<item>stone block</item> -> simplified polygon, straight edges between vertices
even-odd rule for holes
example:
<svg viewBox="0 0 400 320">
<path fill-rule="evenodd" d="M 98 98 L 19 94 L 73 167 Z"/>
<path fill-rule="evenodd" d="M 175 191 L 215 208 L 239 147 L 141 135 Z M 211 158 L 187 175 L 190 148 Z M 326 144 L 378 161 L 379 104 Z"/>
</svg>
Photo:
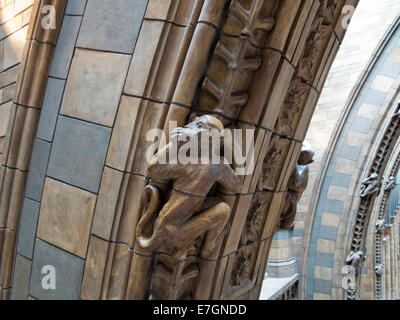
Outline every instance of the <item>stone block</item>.
<svg viewBox="0 0 400 320">
<path fill-rule="evenodd" d="M 373 124 L 373 120 L 361 117 L 357 117 L 352 121 L 351 126 L 351 130 L 363 133 L 368 134 Z"/>
<path fill-rule="evenodd" d="M 385 62 L 384 62 L 378 72 L 380 74 L 390 78 L 396 79 L 400 73 L 400 64 L 389 60 Z"/>
<path fill-rule="evenodd" d="M 65 117 L 60 116 L 58 122 L 48 168 L 48 175 L 57 179 L 92 192 L 97 193 L 98 191 L 111 132 L 111 129 L 101 126 Z"/>
<path fill-rule="evenodd" d="M 65 79 L 67 78 L 73 54 L 78 33 L 82 18 L 74 16 L 64 16 L 54 55 L 54 56 L 50 70 L 50 76 Z"/>
<path fill-rule="evenodd" d="M 80 296 L 81 284 L 84 267 L 84 260 L 79 258 L 45 242 L 37 238 L 35 245 L 35 249 L 32 267 L 32 271 L 30 287 L 30 293 L 39 300 L 78 300 Z M 47 279 L 43 279 L 50 276 L 50 272 L 42 268 L 46 266 L 50 266 L 54 267 L 55 275 L 55 289 L 44 289 L 41 282 L 48 283 Z"/>
<path fill-rule="evenodd" d="M 26 35 L 28 27 L 24 27 L 11 35 L 4 39 L 4 56 L 3 69 L 8 69 L 8 68 L 21 62 L 24 47 L 25 43 Z"/>
<path fill-rule="evenodd" d="M 39 121 L 37 133 L 37 137 L 43 140 L 51 142 L 53 140 L 54 132 L 56 126 L 57 118 L 59 111 L 65 85 L 65 80 L 61 80 L 52 78 L 48 78 L 48 80 Z"/>
<path fill-rule="evenodd" d="M 320 226 L 319 231 L 319 235 L 321 239 L 336 241 L 338 231 L 337 228 L 330 227 L 326 226 Z"/>
<path fill-rule="evenodd" d="M 391 88 L 394 82 L 394 79 L 392 78 L 386 77 L 382 75 L 377 75 L 372 82 L 371 87 L 372 89 L 383 92 L 388 92 Z"/>
<path fill-rule="evenodd" d="M 317 252 L 322 253 L 328 253 L 333 254 L 335 251 L 335 241 L 323 239 L 318 239 L 317 242 Z"/>
<path fill-rule="evenodd" d="M 340 220 L 340 215 L 332 213 L 324 212 L 322 216 L 321 225 L 326 226 L 338 228 Z"/>
<path fill-rule="evenodd" d="M 331 185 L 328 190 L 328 192 L 327 196 L 329 199 L 341 201 L 345 201 L 348 194 L 348 189 L 343 187 Z"/>
<path fill-rule="evenodd" d="M 314 287 L 315 292 L 326 294 L 330 294 L 331 292 L 332 286 L 331 281 L 323 280 L 315 280 Z"/>
<path fill-rule="evenodd" d="M 14 272 L 14 278 L 11 299 L 14 300 L 27 300 L 28 296 L 30 276 L 31 266 L 31 261 L 22 256 L 17 253 Z"/>
<path fill-rule="evenodd" d="M 373 105 L 365 103 L 362 103 L 359 108 L 357 115 L 358 116 L 373 120 L 375 120 L 376 116 L 379 111 L 380 106 Z"/>
<path fill-rule="evenodd" d="M 77 49 L 72 64 L 71 70 L 69 74 L 61 109 L 61 114 L 111 127 L 113 125 L 130 60 L 130 56 L 106 52 L 99 52 L 81 49 Z"/>
<path fill-rule="evenodd" d="M 316 253 L 315 258 L 315 265 L 316 265 L 324 267 L 328 267 L 332 268 L 334 260 L 334 255 L 332 254 L 320 253 Z"/>
<path fill-rule="evenodd" d="M 12 102 L 9 102 L 2 105 L 0 105 L 0 137 L 6 136 L 8 123 L 10 112 L 11 112 Z"/>
<path fill-rule="evenodd" d="M 39 202 L 41 201 L 42 192 L 45 178 L 48 161 L 50 153 L 51 145 L 50 143 L 37 139 L 35 139 L 31 159 L 26 188 L 26 197 L 27 197 L 36 201 Z"/>
<path fill-rule="evenodd" d="M 332 268 L 323 267 L 319 266 L 315 266 L 314 273 L 314 278 L 318 280 L 322 280 L 331 281 L 332 279 L 332 272 L 333 272 Z"/>
<path fill-rule="evenodd" d="M 342 187 L 344 188 L 348 188 L 350 184 L 352 176 L 350 175 L 337 172 L 336 171 L 332 177 L 331 184 L 331 185 L 336 186 Z"/>
<path fill-rule="evenodd" d="M 86 7 L 81 29 L 78 40 L 78 46 L 80 47 L 107 51 L 111 51 L 130 54 L 133 52 L 137 37 L 140 29 L 148 0 L 90 0 Z"/>
<path fill-rule="evenodd" d="M 17 252 L 26 257 L 32 259 L 33 252 L 34 242 L 40 207 L 40 203 L 33 201 L 29 199 L 25 198 L 22 210 L 17 250 Z"/>
<path fill-rule="evenodd" d="M 96 198 L 96 196 L 86 191 L 61 183 L 47 177 L 45 185 L 37 233 L 38 237 L 44 240 L 78 256 L 84 258 L 86 254 L 92 220 Z"/>
</svg>

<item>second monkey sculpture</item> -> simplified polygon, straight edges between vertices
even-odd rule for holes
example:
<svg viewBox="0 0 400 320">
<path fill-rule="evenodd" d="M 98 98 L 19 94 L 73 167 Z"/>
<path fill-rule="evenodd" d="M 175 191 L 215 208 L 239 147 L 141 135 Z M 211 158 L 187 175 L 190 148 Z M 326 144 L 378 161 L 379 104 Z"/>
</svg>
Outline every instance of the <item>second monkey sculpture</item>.
<svg viewBox="0 0 400 320">
<path fill-rule="evenodd" d="M 313 161 L 314 152 L 309 146 L 304 146 L 302 149 L 296 166 L 291 177 L 289 178 L 288 185 L 288 191 L 286 194 L 286 200 L 280 218 L 280 226 L 279 226 L 281 230 L 287 230 L 291 228 L 293 224 L 296 215 L 297 209 L 297 205 L 302 196 L 304 191 L 307 187 L 309 175 L 309 171 L 308 164 L 311 164 Z"/>
<path fill-rule="evenodd" d="M 145 207 L 145 211 L 137 226 L 137 240 L 140 247 L 150 251 L 158 250 L 161 246 L 168 249 L 177 258 L 183 256 L 204 234 L 204 239 L 200 251 L 201 256 L 207 258 L 214 254 L 228 227 L 228 222 L 231 211 L 230 205 L 222 200 L 218 201 L 208 201 L 207 196 L 216 183 L 220 186 L 220 191 L 228 193 L 238 193 L 240 185 L 240 181 L 231 166 L 225 162 L 223 158 L 216 165 L 209 161 L 204 165 L 199 156 L 197 164 L 189 163 L 184 165 L 178 161 L 170 163 L 161 160 L 169 159 L 169 153 L 178 151 L 191 138 L 200 140 L 201 135 L 208 135 L 209 141 L 213 140 L 211 136 L 213 132 L 221 133 L 224 129 L 223 124 L 215 117 L 207 115 L 198 118 L 184 127 L 175 129 L 172 133 L 170 142 L 164 147 L 159 150 L 151 160 L 146 173 L 151 180 L 144 190 L 142 199 Z M 170 193 L 165 204 L 161 207 L 163 194 L 167 194 L 169 189 Z M 211 155 L 213 151 L 211 142 L 209 145 L 209 154 Z"/>
</svg>

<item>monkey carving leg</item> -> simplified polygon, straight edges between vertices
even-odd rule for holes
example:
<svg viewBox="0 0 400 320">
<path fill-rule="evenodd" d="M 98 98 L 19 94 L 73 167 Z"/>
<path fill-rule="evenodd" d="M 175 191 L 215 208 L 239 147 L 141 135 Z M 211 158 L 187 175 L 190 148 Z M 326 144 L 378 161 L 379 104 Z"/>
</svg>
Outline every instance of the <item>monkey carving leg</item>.
<svg viewBox="0 0 400 320">
<path fill-rule="evenodd" d="M 223 202 L 215 205 L 194 217 L 177 229 L 176 235 L 174 237 L 174 241 L 176 246 L 182 245 L 182 243 L 192 243 L 199 237 L 206 232 L 206 234 L 202 248 L 201 255 L 206 258 L 209 258 L 214 252 L 224 235 L 226 230 L 231 209 L 227 203 Z"/>
</svg>

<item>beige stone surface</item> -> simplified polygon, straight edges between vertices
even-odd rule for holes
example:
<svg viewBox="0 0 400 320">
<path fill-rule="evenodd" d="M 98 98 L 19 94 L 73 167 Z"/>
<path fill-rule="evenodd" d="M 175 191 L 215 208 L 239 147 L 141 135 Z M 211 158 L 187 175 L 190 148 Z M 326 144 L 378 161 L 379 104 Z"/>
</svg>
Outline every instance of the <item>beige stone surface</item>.
<svg viewBox="0 0 400 320">
<path fill-rule="evenodd" d="M 172 97 L 171 84 L 173 85 L 176 80 L 176 63 L 179 63 L 179 54 L 181 54 L 181 46 L 184 39 L 185 28 L 171 24 L 158 21 L 149 21 L 145 20 L 143 24 L 132 60 L 124 90 L 124 93 L 151 98 L 160 101 L 169 101 Z M 148 41 L 148 39 L 153 39 L 153 41 Z"/>
<path fill-rule="evenodd" d="M 324 239 L 318 239 L 317 244 L 317 252 L 324 253 L 333 253 L 335 250 L 335 241 L 328 240 Z"/>
<path fill-rule="evenodd" d="M 377 75 L 371 85 L 371 88 L 376 90 L 384 92 L 388 92 L 390 88 L 391 88 L 394 81 L 394 79 L 380 75 Z"/>
<path fill-rule="evenodd" d="M 45 182 L 38 226 L 37 236 L 42 239 L 80 257 L 85 258 L 94 208 L 96 199 L 95 195 L 83 190 L 62 183 L 49 178 L 47 178 Z"/>
<path fill-rule="evenodd" d="M 145 18 L 162 20 L 171 21 L 180 25 L 185 25 L 189 22 L 195 2 L 195 0 L 186 0 L 182 1 L 170 0 L 149 0 L 145 16 Z M 179 3 L 179 6 L 176 5 Z"/>
<path fill-rule="evenodd" d="M 354 161 L 348 160 L 343 158 L 339 158 L 336 165 L 336 172 L 338 172 L 348 174 L 352 174 L 356 165 L 356 162 Z"/>
<path fill-rule="evenodd" d="M 348 133 L 347 138 L 346 136 L 345 144 L 356 147 L 361 147 L 365 145 L 366 139 L 368 135 L 364 133 L 359 132 L 350 130 Z"/>
<path fill-rule="evenodd" d="M 157 21 L 145 21 L 143 23 L 133 56 L 129 71 L 126 85 L 124 91 L 131 94 L 141 96 L 143 95 L 148 81 L 149 81 L 146 76 L 150 71 L 152 67 L 159 43 L 159 41 L 148 41 L 148 39 L 159 39 L 165 23 Z"/>
<path fill-rule="evenodd" d="M 358 116 L 370 119 L 375 119 L 377 114 L 379 110 L 379 106 L 363 103 L 360 107 L 357 116 Z"/>
<path fill-rule="evenodd" d="M 87 260 L 85 268 L 85 276 L 82 283 L 81 295 L 81 299 L 87 300 L 91 300 L 100 299 L 101 295 L 101 280 L 104 275 L 104 266 L 106 262 L 109 244 L 109 243 L 96 237 L 91 236 L 90 243 Z"/>
<path fill-rule="evenodd" d="M 123 173 L 106 167 L 104 170 L 100 189 L 96 206 L 95 214 L 93 222 L 93 228 L 92 233 L 103 238 L 108 240 L 110 239 L 113 226 L 114 222 L 114 216 L 120 194 L 120 191 L 123 177 Z"/>
<path fill-rule="evenodd" d="M 321 225 L 333 227 L 338 227 L 339 225 L 340 220 L 340 216 L 336 214 L 324 212 L 322 216 Z"/>
<path fill-rule="evenodd" d="M 27 35 L 28 26 L 23 28 L 4 39 L 4 61 L 3 68 L 6 69 L 18 63 L 20 63 L 22 56 L 25 43 L 26 33 Z"/>
<path fill-rule="evenodd" d="M 319 293 L 314 293 L 313 297 L 315 301 L 316 300 L 331 300 L 331 295 L 327 294 Z"/>
<path fill-rule="evenodd" d="M 122 96 L 121 103 L 119 109 L 108 152 L 107 159 L 107 165 L 124 171 L 126 167 L 126 162 L 128 157 L 134 135 L 134 129 L 137 125 L 137 120 L 141 99 L 127 96 Z"/>
<path fill-rule="evenodd" d="M 112 127 L 117 110 L 130 59 L 129 55 L 95 51 L 82 49 L 77 49 L 75 55 L 67 83 L 61 110 L 61 114 L 89 121 Z"/>
<path fill-rule="evenodd" d="M 12 105 L 12 102 L 8 102 L 8 103 L 1 105 L 0 106 L 0 137 L 5 136 L 6 134 L 6 133 L 8 122 L 9 117 Z"/>
<path fill-rule="evenodd" d="M 315 266 L 314 270 L 315 278 L 315 279 L 320 280 L 324 280 L 331 281 L 332 279 L 332 269 L 330 268 L 318 266 Z"/>
<path fill-rule="evenodd" d="M 331 185 L 329 188 L 328 193 L 328 198 L 330 199 L 342 201 L 346 201 L 345 200 L 348 194 L 348 192 L 347 188 L 336 186 Z"/>
</svg>

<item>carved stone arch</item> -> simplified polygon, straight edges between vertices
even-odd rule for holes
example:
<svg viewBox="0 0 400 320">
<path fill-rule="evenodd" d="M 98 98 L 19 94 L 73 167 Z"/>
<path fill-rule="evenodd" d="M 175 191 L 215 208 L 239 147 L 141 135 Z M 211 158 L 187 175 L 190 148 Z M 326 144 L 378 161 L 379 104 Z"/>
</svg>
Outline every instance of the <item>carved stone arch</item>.
<svg viewBox="0 0 400 320">
<path fill-rule="evenodd" d="M 368 161 L 368 169 L 363 176 L 363 181 L 361 185 L 361 191 L 358 198 L 355 198 L 356 205 L 352 229 L 352 235 L 349 239 L 348 248 L 348 253 L 361 251 L 365 257 L 368 249 L 367 240 L 367 231 L 371 223 L 375 225 L 377 221 L 372 218 L 378 213 L 379 220 L 385 212 L 387 198 L 390 193 L 390 189 L 381 188 L 385 179 L 384 174 L 387 165 L 391 157 L 394 148 L 400 135 L 400 120 L 397 115 L 400 110 L 400 104 L 395 102 L 384 122 L 386 122 L 381 134 L 378 138 L 379 142 L 375 144 L 373 156 Z M 363 262 L 356 267 L 356 289 L 347 289 L 347 300 L 355 300 L 360 294 L 360 286 Z M 367 191 L 372 182 L 365 182 L 374 175 L 375 187 L 369 189 L 370 191 L 363 194 L 363 186 Z M 379 204 L 379 211 L 373 210 L 375 202 L 380 192 L 384 193 L 379 197 L 383 198 Z M 398 168 L 391 168 L 396 172 Z"/>
<path fill-rule="evenodd" d="M 319 241 L 332 243 L 334 247 L 329 253 L 317 251 L 316 245 L 307 246 L 307 258 L 302 270 L 306 270 L 307 275 L 302 284 L 308 299 L 312 298 L 314 290 L 321 295 L 331 295 L 331 299 L 358 299 L 360 280 L 359 273 L 356 280 L 357 290 L 347 292 L 343 288 L 343 280 L 345 276 L 342 272 L 347 257 L 349 265 L 355 259 L 349 259 L 351 255 L 363 250 L 366 239 L 367 228 L 373 203 L 377 194 L 375 188 L 368 188 L 373 179 L 366 181 L 373 173 L 377 173 L 377 181 L 381 180 L 399 134 L 396 117 L 392 118 L 398 107 L 398 91 L 400 79 L 397 75 L 391 77 L 391 88 L 385 91 L 380 92 L 380 99 L 370 104 L 376 107 L 376 111 L 367 131 L 361 133 L 356 143 L 351 143 L 352 136 L 357 130 L 354 125 L 362 115 L 359 108 L 364 103 L 369 104 L 364 98 L 371 89 L 371 83 L 380 72 L 380 67 L 386 60 L 385 52 L 390 52 L 396 42 L 394 35 L 399 33 L 399 19 L 397 18 L 386 33 L 368 64 L 365 72 L 361 75 L 349 97 L 346 107 L 337 125 L 328 150 L 323 161 L 324 165 L 319 173 L 315 190 L 316 197 L 312 199 L 311 207 L 311 222 L 308 226 L 309 240 L 315 243 Z M 329 276 L 325 275 L 324 280 L 317 279 L 314 267 L 311 263 L 316 263 L 316 267 L 329 271 Z M 337 217 L 338 224 L 322 224 L 321 219 L 326 216 Z M 370 241 L 366 259 L 373 254 Z M 337 183 L 344 177 L 349 177 L 348 183 Z M 319 293 L 315 284 L 325 285 Z M 362 185 L 364 190 L 368 189 L 364 197 L 361 189 Z M 354 152 L 345 154 L 345 150 Z M 365 299 L 373 299 L 372 296 Z"/>
<path fill-rule="evenodd" d="M 366 240 L 368 248 L 372 253 L 369 260 L 365 260 L 365 267 L 369 270 L 361 278 L 360 285 L 360 289 L 363 297 L 372 297 L 379 300 L 383 299 L 387 300 L 394 299 L 399 295 L 398 280 L 394 273 L 397 267 L 397 258 L 399 245 L 398 240 L 398 222 L 391 226 L 391 217 L 395 221 L 398 210 L 397 206 L 392 217 L 387 216 L 389 203 L 392 196 L 397 197 L 393 202 L 398 204 L 398 195 L 397 181 L 400 168 L 400 140 L 398 139 L 391 153 L 383 175 L 384 180 L 378 196 L 373 206 L 370 221 L 367 230 Z M 391 242 L 389 246 L 385 245 L 386 240 Z M 392 192 L 396 186 L 396 192 Z M 390 261 L 386 261 L 388 256 Z"/>
</svg>

